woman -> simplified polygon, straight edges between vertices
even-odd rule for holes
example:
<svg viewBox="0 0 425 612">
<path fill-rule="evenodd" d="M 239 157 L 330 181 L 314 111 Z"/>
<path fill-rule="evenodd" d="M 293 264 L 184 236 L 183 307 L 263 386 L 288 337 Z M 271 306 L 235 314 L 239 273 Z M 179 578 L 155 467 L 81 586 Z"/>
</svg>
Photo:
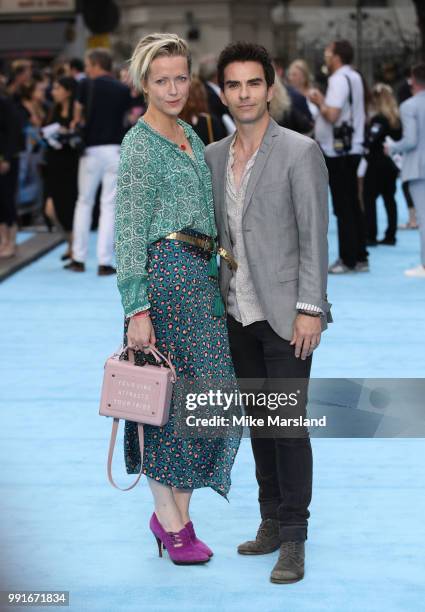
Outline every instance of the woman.
<svg viewBox="0 0 425 612">
<path fill-rule="evenodd" d="M 0 259 L 12 258 L 16 253 L 17 210 L 16 203 L 19 169 L 19 154 L 23 146 L 22 131 L 23 127 L 20 121 L 20 117 L 12 101 L 0 88 Z"/>
<path fill-rule="evenodd" d="M 44 123 L 46 116 L 46 100 L 45 96 L 46 90 L 46 85 L 44 81 L 40 79 L 31 81 L 28 85 L 21 86 L 20 95 L 20 101 L 28 122 L 35 128 L 40 128 Z"/>
<path fill-rule="evenodd" d="M 269 107 L 270 113 L 273 119 L 281 126 L 306 135 L 310 135 L 312 131 L 312 126 L 311 122 L 304 114 L 300 112 L 294 107 L 286 87 L 282 83 L 276 74 L 274 86 L 274 94 Z"/>
<path fill-rule="evenodd" d="M 226 137 L 227 133 L 216 115 L 213 115 L 208 112 L 208 100 L 206 88 L 202 81 L 196 77 L 192 77 L 189 93 L 189 97 L 185 106 L 179 117 L 189 124 L 200 138 L 207 145 Z"/>
<path fill-rule="evenodd" d="M 313 120 L 317 117 L 319 111 L 317 105 L 310 101 L 309 98 L 308 93 L 312 86 L 312 76 L 308 65 L 306 61 L 301 59 L 296 59 L 289 65 L 287 76 L 289 84 L 293 87 L 305 98 L 307 106 Z"/>
<path fill-rule="evenodd" d="M 79 153 L 72 145 L 74 133 L 69 129 L 73 116 L 74 101 L 77 83 L 72 77 L 61 77 L 54 82 L 52 90 L 52 96 L 55 103 L 49 120 L 50 124 L 59 124 L 60 128 L 53 138 L 47 140 L 48 146 L 45 159 L 46 164 L 44 174 L 45 182 L 46 214 L 52 222 L 57 221 L 65 234 L 68 244 L 67 252 L 62 256 L 63 260 L 72 258 L 72 227 L 75 204 L 78 194 L 77 182 Z"/>
<path fill-rule="evenodd" d="M 392 159 L 384 151 L 384 144 L 387 137 L 397 140 L 401 139 L 401 126 L 397 104 L 391 88 L 384 84 L 376 84 L 372 90 L 371 99 L 371 116 L 368 122 L 366 133 L 366 152 L 367 168 L 364 180 L 363 194 L 367 231 L 367 245 L 374 246 L 381 244 L 392 246 L 396 245 L 397 209 L 395 198 L 396 182 L 399 171 Z M 388 225 L 383 239 L 377 242 L 377 225 L 376 200 L 381 195 L 383 199 L 388 219 Z"/>
<path fill-rule="evenodd" d="M 141 89 L 149 104 L 146 113 L 127 134 L 122 145 L 117 191 L 116 235 L 117 279 L 125 314 L 124 343 L 136 349 L 136 360 L 143 361 L 149 344 L 155 345 L 162 353 L 170 351 L 179 380 L 199 380 L 210 377 L 230 379 L 234 377 L 224 318 L 214 316 L 213 306 L 219 296 L 217 280 L 208 278 L 214 270 L 215 256 L 189 241 L 205 244 L 216 237 L 210 173 L 204 161 L 202 142 L 191 128 L 178 118 L 188 98 L 190 85 L 190 58 L 187 43 L 174 34 L 152 34 L 139 41 L 131 60 L 130 71 L 135 88 Z M 170 420 L 163 428 L 145 426 L 144 471 L 154 498 L 155 510 L 149 523 L 160 548 L 165 545 L 174 563 L 205 563 L 213 552 L 196 537 L 189 515 L 189 505 L 193 489 L 208 486 L 223 496 L 227 495 L 230 485 L 230 473 L 239 444 L 239 437 L 231 439 L 183 439 L 176 436 L 175 425 L 179 412 L 174 396 L 170 412 Z M 128 473 L 136 473 L 141 469 L 136 423 L 127 421 L 125 427 L 125 460 Z M 166 236 L 175 231 L 183 233 L 172 239 Z"/>
</svg>

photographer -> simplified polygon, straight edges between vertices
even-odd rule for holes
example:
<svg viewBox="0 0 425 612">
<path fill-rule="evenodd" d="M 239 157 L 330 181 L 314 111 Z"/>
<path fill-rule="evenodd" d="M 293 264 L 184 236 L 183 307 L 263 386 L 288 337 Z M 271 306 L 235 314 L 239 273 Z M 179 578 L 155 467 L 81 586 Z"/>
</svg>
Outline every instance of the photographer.
<svg viewBox="0 0 425 612">
<path fill-rule="evenodd" d="M 45 213 L 53 223 L 58 222 L 66 236 L 68 243 L 68 249 L 61 259 L 71 258 L 73 216 L 78 193 L 77 185 L 79 156 L 78 146 L 79 142 L 78 134 L 70 129 L 73 115 L 73 109 L 77 83 L 72 77 L 61 77 L 53 83 L 52 95 L 55 103 L 49 118 L 49 126 L 43 130 L 48 147 L 46 152 L 44 177 L 45 181 Z"/>
<path fill-rule="evenodd" d="M 315 124 L 315 137 L 323 151 L 328 169 L 334 212 L 337 218 L 339 249 L 339 258 L 329 268 L 329 273 L 338 274 L 369 271 L 365 242 L 363 213 L 361 209 L 358 190 L 357 171 L 363 151 L 365 119 L 364 89 L 361 77 L 350 65 L 353 59 L 353 49 L 348 41 L 341 40 L 329 44 L 324 53 L 325 63 L 330 74 L 326 96 L 316 89 L 309 90 L 309 99 L 320 109 Z"/>
</svg>

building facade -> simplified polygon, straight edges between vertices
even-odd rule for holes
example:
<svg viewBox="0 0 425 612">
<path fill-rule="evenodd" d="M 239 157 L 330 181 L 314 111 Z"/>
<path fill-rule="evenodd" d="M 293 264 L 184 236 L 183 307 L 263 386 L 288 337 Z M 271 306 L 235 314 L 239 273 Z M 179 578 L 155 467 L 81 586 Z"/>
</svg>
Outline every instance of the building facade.
<svg viewBox="0 0 425 612">
<path fill-rule="evenodd" d="M 305 57 L 316 70 L 322 61 L 323 49 L 328 41 L 338 38 L 348 38 L 357 50 L 356 61 L 367 76 L 372 77 L 381 65 L 397 60 L 398 64 L 407 64 L 414 60 L 416 51 L 419 47 L 419 37 L 414 6 L 411 0 L 362 0 L 362 10 L 357 9 L 355 1 L 339 0 L 293 0 L 289 1 L 267 0 L 117 0 L 121 10 L 121 23 L 114 36 L 114 46 L 118 55 L 123 58 L 128 57 L 133 47 L 140 37 L 152 31 L 173 31 L 189 39 L 195 60 L 206 53 L 217 52 L 232 40 L 250 40 L 263 44 L 276 56 L 288 61 L 299 56 Z"/>
</svg>

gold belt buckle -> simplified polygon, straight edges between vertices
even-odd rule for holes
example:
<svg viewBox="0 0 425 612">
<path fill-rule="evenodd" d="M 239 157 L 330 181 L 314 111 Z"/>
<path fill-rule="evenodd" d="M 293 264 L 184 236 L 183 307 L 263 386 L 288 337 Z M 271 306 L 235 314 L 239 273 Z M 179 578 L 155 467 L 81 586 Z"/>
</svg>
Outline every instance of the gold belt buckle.
<svg viewBox="0 0 425 612">
<path fill-rule="evenodd" d="M 203 239 L 203 242 L 202 247 L 204 250 L 205 251 L 210 251 L 211 249 L 211 242 L 210 238 L 206 237 L 208 238 Z"/>
</svg>

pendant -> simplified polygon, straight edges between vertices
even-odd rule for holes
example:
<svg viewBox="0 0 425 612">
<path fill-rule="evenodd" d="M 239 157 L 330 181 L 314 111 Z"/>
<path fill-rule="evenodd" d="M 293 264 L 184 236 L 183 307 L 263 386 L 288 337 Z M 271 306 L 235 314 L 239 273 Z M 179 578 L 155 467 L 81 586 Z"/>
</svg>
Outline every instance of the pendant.
<svg viewBox="0 0 425 612">
<path fill-rule="evenodd" d="M 181 144 L 180 147 L 181 150 L 186 151 L 187 148 L 185 144 Z"/>
</svg>

